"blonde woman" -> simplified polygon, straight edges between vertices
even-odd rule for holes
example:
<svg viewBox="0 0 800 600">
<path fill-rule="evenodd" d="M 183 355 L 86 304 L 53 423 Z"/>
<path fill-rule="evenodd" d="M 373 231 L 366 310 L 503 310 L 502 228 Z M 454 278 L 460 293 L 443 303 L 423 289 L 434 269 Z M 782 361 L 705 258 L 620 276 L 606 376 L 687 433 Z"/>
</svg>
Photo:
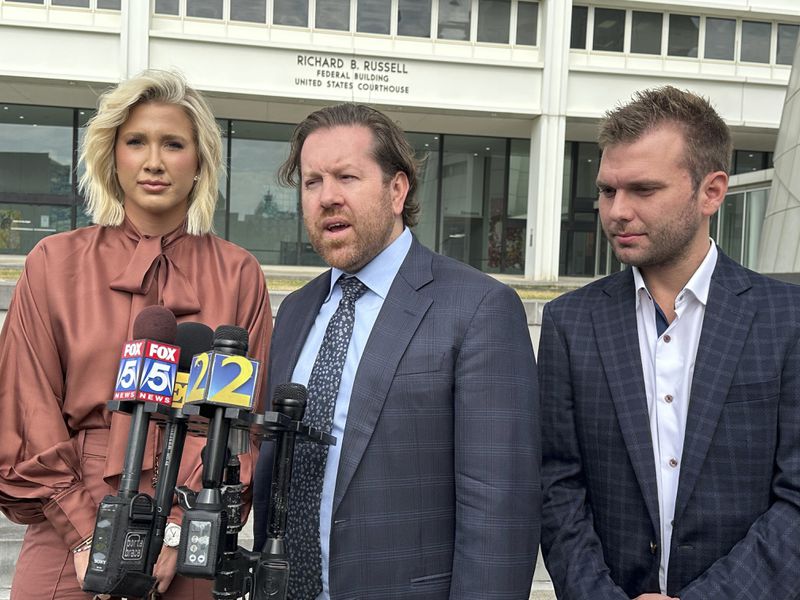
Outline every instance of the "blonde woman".
<svg viewBox="0 0 800 600">
<path fill-rule="evenodd" d="M 128 436 L 129 417 L 105 409 L 113 389 L 121 345 L 131 337 L 133 320 L 145 306 L 166 305 L 180 321 L 202 322 L 213 328 L 221 324 L 234 324 L 249 329 L 251 355 L 263 362 L 266 358 L 272 321 L 265 279 L 253 255 L 211 233 L 221 152 L 220 134 L 207 103 L 176 73 L 152 70 L 122 83 L 101 98 L 98 111 L 88 124 L 80 158 L 86 167 L 80 183 L 95 225 L 45 238 L 29 253 L 0 337 L 0 508 L 12 521 L 28 524 L 13 583 L 12 599 L 86 599 L 80 587 L 89 559 L 87 540 L 92 537 L 99 500 L 116 491 Z M 156 566 L 157 590 L 167 598 L 209 598 L 210 582 L 174 577 L 178 550 L 164 546 Z M 189 438 L 184 452 L 178 483 L 200 488 L 202 438 Z M 150 426 L 140 489 L 152 494 L 161 442 L 157 428 Z M 249 482 L 253 454 L 242 456 L 242 481 Z M 174 509 L 169 521 L 180 524 L 180 510 Z"/>
</svg>

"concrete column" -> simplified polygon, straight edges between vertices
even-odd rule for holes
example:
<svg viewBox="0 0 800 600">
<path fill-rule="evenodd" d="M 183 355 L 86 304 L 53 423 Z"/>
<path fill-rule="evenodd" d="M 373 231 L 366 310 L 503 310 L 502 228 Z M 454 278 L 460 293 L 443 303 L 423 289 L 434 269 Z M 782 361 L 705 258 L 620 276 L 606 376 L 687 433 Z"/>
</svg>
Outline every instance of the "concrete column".
<svg viewBox="0 0 800 600">
<path fill-rule="evenodd" d="M 149 66 L 149 38 L 150 2 L 138 0 L 122 0 L 121 7 L 121 29 L 120 38 L 121 50 L 120 79 L 126 79 L 137 74 Z"/>
<path fill-rule="evenodd" d="M 558 265 L 560 241 L 560 224 L 566 120 L 566 109 L 572 0 L 546 0 L 541 3 L 541 37 L 540 44 L 544 67 L 541 92 L 542 114 L 534 123 L 531 141 L 530 170 L 525 278 L 532 281 L 552 282 L 558 280 Z"/>
</svg>

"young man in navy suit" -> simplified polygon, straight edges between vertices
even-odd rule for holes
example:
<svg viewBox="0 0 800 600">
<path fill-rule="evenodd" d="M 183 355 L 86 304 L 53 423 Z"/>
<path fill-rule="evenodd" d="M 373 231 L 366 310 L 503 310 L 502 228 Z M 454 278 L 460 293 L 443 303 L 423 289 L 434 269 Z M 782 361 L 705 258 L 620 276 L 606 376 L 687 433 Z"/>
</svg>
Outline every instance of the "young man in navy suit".
<svg viewBox="0 0 800 600">
<path fill-rule="evenodd" d="M 416 200 L 417 161 L 402 131 L 383 114 L 363 105 L 347 104 L 324 108 L 308 116 L 294 131 L 290 155 L 280 172 L 283 182 L 299 184 L 305 225 L 313 247 L 332 268 L 281 302 L 273 335 L 269 374 L 271 385 L 292 381 L 309 386 L 307 418 L 316 419 L 330 391 L 329 423 L 313 420 L 337 437 L 337 445 L 328 448 L 318 476 L 296 449 L 286 541 L 289 547 L 292 600 L 447 600 L 528 600 L 538 545 L 541 490 L 539 475 L 540 441 L 536 369 L 524 310 L 516 292 L 480 272 L 423 247 L 410 232 L 420 208 Z M 256 545 L 264 539 L 265 503 L 273 445 L 264 444 L 256 484 Z"/>
<path fill-rule="evenodd" d="M 637 93 L 633 101 L 606 114 L 598 137 L 603 154 L 597 178 L 600 220 L 614 253 L 630 267 L 549 303 L 544 311 L 539 358 L 543 419 L 543 553 L 559 599 L 719 600 L 800 598 L 800 288 L 768 279 L 733 262 L 709 238 L 710 220 L 725 198 L 732 145 L 727 126 L 705 99 L 669 86 Z"/>
</svg>

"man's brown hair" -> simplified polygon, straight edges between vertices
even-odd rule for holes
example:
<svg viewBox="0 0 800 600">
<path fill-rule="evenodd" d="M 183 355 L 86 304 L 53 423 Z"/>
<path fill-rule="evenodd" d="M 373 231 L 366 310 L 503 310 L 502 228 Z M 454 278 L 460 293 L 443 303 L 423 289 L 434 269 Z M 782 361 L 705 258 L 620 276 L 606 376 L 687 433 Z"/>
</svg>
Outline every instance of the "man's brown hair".
<svg viewBox="0 0 800 600">
<path fill-rule="evenodd" d="M 372 154 L 382 171 L 386 183 L 399 172 L 405 173 L 409 183 L 409 188 L 402 214 L 404 225 L 411 227 L 417 224 L 420 207 L 416 198 L 418 161 L 413 149 L 398 125 L 381 112 L 366 105 L 351 103 L 345 103 L 326 107 L 309 114 L 295 129 L 291 139 L 290 154 L 278 171 L 278 181 L 283 185 L 294 187 L 298 185 L 301 176 L 300 169 L 300 159 L 302 148 L 308 136 L 316 130 L 352 126 L 364 126 L 372 132 L 373 141 Z"/>
<path fill-rule="evenodd" d="M 729 172 L 732 149 L 732 141 L 728 127 L 708 101 L 697 94 L 670 86 L 665 86 L 637 92 L 629 103 L 608 111 L 601 122 L 598 140 L 601 150 L 613 145 L 633 143 L 647 133 L 661 126 L 671 124 L 679 127 L 683 133 L 686 155 L 683 163 L 691 177 L 695 192 L 707 174 L 717 171 Z"/>
</svg>

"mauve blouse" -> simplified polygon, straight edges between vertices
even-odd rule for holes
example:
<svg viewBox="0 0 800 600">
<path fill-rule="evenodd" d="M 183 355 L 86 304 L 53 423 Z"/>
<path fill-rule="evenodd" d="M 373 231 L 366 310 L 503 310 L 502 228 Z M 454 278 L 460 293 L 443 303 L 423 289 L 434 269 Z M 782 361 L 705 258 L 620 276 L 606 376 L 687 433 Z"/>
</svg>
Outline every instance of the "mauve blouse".
<svg viewBox="0 0 800 600">
<path fill-rule="evenodd" d="M 130 421 L 127 415 L 107 411 L 106 403 L 112 397 L 122 344 L 131 337 L 133 322 L 143 307 L 160 303 L 173 311 L 179 321 L 200 321 L 213 329 L 222 324 L 238 325 L 249 330 L 250 356 L 262 362 L 259 390 L 263 389 L 272 319 L 265 279 L 256 258 L 241 248 L 212 235 L 193 236 L 185 233 L 185 224 L 164 236 L 144 236 L 127 220 L 119 227 L 92 226 L 44 238 L 28 255 L 0 336 L 0 508 L 13 522 L 32 523 L 47 519 L 70 548 L 93 533 L 97 508 L 82 481 L 79 432 L 85 429 L 110 428 L 104 479 L 115 488 L 122 468 Z M 181 465 L 183 484 L 195 489 L 202 487 L 199 452 L 203 445 L 201 438 L 188 438 Z M 149 483 L 162 436 L 151 423 L 143 466 L 142 491 L 151 490 Z M 241 480 L 248 484 L 258 452 L 252 443 L 250 455 L 241 456 Z M 263 394 L 259 394 L 259 409 L 263 410 Z"/>
</svg>

